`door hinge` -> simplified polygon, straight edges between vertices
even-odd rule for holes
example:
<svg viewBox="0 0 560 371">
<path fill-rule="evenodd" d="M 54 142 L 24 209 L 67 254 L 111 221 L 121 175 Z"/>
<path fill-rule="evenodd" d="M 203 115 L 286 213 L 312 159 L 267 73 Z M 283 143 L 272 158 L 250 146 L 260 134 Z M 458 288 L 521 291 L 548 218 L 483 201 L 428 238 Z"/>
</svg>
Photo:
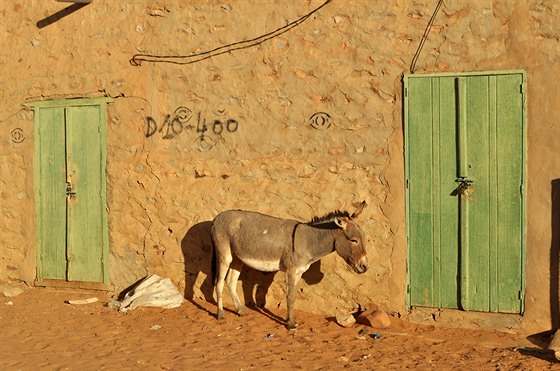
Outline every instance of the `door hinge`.
<svg viewBox="0 0 560 371">
<path fill-rule="evenodd" d="M 406 179 L 405 184 L 406 189 L 409 189 L 409 179 Z"/>
</svg>

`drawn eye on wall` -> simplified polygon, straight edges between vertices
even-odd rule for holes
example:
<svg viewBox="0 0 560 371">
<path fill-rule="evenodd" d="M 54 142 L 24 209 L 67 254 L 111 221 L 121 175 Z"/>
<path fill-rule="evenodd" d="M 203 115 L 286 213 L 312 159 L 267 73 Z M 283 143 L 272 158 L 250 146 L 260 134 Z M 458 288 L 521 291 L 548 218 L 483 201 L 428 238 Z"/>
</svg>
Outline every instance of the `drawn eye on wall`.
<svg viewBox="0 0 560 371">
<path fill-rule="evenodd" d="M 205 151 L 211 149 L 215 144 L 215 140 L 210 137 L 203 135 L 201 135 L 194 140 L 197 144 L 199 150 L 201 151 Z"/>
<path fill-rule="evenodd" d="M 324 112 L 317 112 L 311 116 L 309 120 L 312 127 L 319 130 L 325 130 L 329 128 L 331 126 L 332 122 L 331 116 L 328 113 Z"/>
<path fill-rule="evenodd" d="M 185 107 L 179 107 L 175 110 L 174 115 L 179 122 L 184 125 L 185 124 L 192 118 L 192 112 L 189 108 Z"/>
<path fill-rule="evenodd" d="M 11 135 L 12 141 L 15 143 L 22 143 L 25 139 L 25 137 L 22 129 L 20 128 L 16 128 L 12 130 Z"/>
<path fill-rule="evenodd" d="M 212 112 L 214 115 L 221 118 L 221 117 L 225 117 L 227 115 L 227 111 L 226 110 L 222 108 L 217 107 L 213 109 Z"/>
</svg>

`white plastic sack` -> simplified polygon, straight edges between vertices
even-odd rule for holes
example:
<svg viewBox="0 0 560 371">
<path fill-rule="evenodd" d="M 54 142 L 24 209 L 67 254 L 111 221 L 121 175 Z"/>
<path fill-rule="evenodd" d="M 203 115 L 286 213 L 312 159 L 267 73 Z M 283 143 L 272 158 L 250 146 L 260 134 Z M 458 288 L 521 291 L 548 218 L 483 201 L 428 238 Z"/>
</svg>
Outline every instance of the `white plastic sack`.
<svg viewBox="0 0 560 371">
<path fill-rule="evenodd" d="M 180 306 L 185 300 L 184 298 L 173 284 L 169 278 L 163 278 L 157 275 L 153 274 L 142 279 L 137 286 L 125 294 L 123 301 L 119 305 L 119 311 L 124 312 L 142 306 L 168 308 L 175 308 Z"/>
</svg>

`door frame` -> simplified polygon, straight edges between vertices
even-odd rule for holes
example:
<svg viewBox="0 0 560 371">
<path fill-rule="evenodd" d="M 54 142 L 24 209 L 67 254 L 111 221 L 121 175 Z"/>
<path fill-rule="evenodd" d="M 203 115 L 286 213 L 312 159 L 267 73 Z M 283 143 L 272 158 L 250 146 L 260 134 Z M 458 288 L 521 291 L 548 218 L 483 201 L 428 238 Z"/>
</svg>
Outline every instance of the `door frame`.
<svg viewBox="0 0 560 371">
<path fill-rule="evenodd" d="M 410 167 L 409 162 L 410 156 L 408 143 L 409 133 L 409 104 L 408 97 L 409 79 L 419 78 L 450 77 L 489 76 L 518 74 L 522 75 L 522 82 L 521 91 L 523 98 L 521 110 L 522 110 L 522 115 L 521 119 L 522 125 L 521 139 L 522 143 L 521 153 L 522 161 L 521 167 L 522 171 L 521 196 L 521 256 L 521 278 L 520 296 L 521 301 L 520 314 L 524 313 L 525 309 L 526 273 L 526 210 L 527 194 L 526 190 L 527 186 L 527 72 L 524 70 L 499 70 L 497 71 L 463 72 L 429 73 L 425 74 L 405 74 L 403 77 L 403 110 L 404 148 L 404 157 L 405 177 L 404 181 L 405 193 L 405 213 L 407 248 L 407 259 L 405 301 L 408 308 L 411 308 L 410 253 L 410 204 L 409 185 Z"/>
<path fill-rule="evenodd" d="M 102 244 L 102 258 L 103 282 L 89 282 L 43 279 L 41 262 L 43 239 L 40 216 L 42 208 L 42 201 L 39 192 L 41 187 L 40 170 L 41 163 L 39 159 L 41 155 L 40 148 L 40 140 L 34 139 L 34 174 L 35 202 L 36 248 L 36 277 L 35 286 L 42 286 L 75 287 L 91 289 L 108 289 L 110 281 L 109 274 L 109 248 L 108 225 L 107 184 L 107 178 L 106 174 L 107 164 L 106 127 L 107 115 L 105 106 L 115 100 L 114 99 L 105 97 L 101 98 L 83 98 L 41 101 L 32 101 L 25 104 L 35 111 L 34 125 L 34 137 L 38 139 L 40 135 L 39 130 L 41 119 L 41 108 L 65 108 L 85 106 L 99 106 L 99 123 L 101 164 L 102 165 L 100 182 L 103 186 L 101 192 L 101 205 L 104 205 L 101 210 Z"/>
</svg>

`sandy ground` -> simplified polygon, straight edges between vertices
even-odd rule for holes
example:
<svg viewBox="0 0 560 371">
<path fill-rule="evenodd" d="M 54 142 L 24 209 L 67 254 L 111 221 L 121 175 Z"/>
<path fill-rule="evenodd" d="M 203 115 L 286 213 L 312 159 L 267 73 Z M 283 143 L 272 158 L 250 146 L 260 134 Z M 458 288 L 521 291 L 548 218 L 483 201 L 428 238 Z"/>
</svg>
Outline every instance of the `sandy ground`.
<svg viewBox="0 0 560 371">
<path fill-rule="evenodd" d="M 553 354 L 528 341 L 524 336 L 504 333 L 435 327 L 407 323 L 396 319 L 390 329 L 375 329 L 356 324 L 351 328 L 341 328 L 333 319 L 296 311 L 296 319 L 301 323 L 296 331 L 286 331 L 281 320 L 285 313 L 281 310 L 271 312 L 258 309 L 248 310 L 249 316 L 240 317 L 228 311 L 225 320 L 217 321 L 214 315 L 215 307 L 212 303 L 187 301 L 181 307 L 173 309 L 138 308 L 124 314 L 108 307 L 109 297 L 99 292 L 84 293 L 33 288 L 14 298 L 0 297 L 0 370 L 201 370 L 298 369 L 313 370 L 358 369 L 362 370 L 387 369 L 550 370 L 560 370 L 560 363 L 556 362 Z M 68 305 L 65 300 L 85 298 L 94 295 L 100 299 L 96 303 L 80 305 Z M 378 340 L 368 336 L 374 333 L 382 335 Z M 358 333 L 364 329 L 369 332 L 362 336 Z"/>
</svg>

